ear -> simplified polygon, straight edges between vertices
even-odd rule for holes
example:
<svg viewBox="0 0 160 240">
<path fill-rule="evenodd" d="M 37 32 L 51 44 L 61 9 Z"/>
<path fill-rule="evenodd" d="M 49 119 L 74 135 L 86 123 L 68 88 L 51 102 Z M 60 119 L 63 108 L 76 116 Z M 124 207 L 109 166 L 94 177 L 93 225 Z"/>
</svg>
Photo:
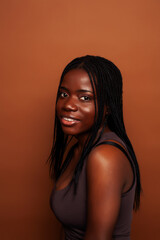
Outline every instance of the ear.
<svg viewBox="0 0 160 240">
<path fill-rule="evenodd" d="M 109 115 L 110 113 L 109 107 L 106 105 L 105 104 L 104 111 L 104 117 Z"/>
<path fill-rule="evenodd" d="M 108 108 L 105 104 L 104 108 L 103 117 L 103 122 L 105 122 L 107 120 L 108 116 Z"/>
</svg>

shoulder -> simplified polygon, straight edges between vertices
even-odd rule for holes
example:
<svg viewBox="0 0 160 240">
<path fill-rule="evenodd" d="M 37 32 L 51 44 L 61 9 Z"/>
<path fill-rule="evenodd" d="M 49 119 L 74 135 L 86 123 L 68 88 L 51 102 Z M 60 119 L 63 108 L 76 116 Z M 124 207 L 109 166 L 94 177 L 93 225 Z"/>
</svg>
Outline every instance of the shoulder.
<svg viewBox="0 0 160 240">
<path fill-rule="evenodd" d="M 122 151 L 115 147 L 110 145 L 103 144 L 94 148 L 90 153 L 87 160 L 87 176 L 88 184 L 90 184 L 90 182 L 94 183 L 100 182 L 102 186 L 106 186 L 110 183 L 112 187 L 118 188 L 116 189 L 120 192 L 122 192 L 125 185 L 127 181 L 128 176 L 128 172 L 129 172 L 131 167 L 129 162 L 127 158 Z"/>
<path fill-rule="evenodd" d="M 124 192 L 124 187 L 126 183 L 126 179 L 125 160 L 124 161 L 125 156 L 120 150 L 113 146 L 107 145 L 99 145 L 91 151 L 88 157 L 87 162 L 86 168 L 87 176 L 87 191 L 88 213 L 88 229 L 87 229 L 89 233 L 95 231 L 95 234 L 101 234 L 103 231 L 111 240 L 112 233 L 118 217 L 121 201 L 121 197 L 123 190 Z"/>
<path fill-rule="evenodd" d="M 120 171 L 121 169 L 122 171 L 127 164 L 128 166 L 128 162 L 129 162 L 127 158 L 122 151 L 121 151 L 116 147 L 111 145 L 101 144 L 93 149 L 90 153 L 88 157 L 87 164 L 87 170 L 91 169 L 89 168 L 101 167 L 105 167 Z"/>
</svg>

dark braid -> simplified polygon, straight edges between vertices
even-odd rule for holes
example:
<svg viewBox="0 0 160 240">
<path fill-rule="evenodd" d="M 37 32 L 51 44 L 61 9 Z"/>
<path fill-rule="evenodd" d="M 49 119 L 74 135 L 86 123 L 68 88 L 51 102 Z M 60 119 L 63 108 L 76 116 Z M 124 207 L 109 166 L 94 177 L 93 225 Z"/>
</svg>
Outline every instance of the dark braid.
<svg viewBox="0 0 160 240">
<path fill-rule="evenodd" d="M 119 69 L 110 61 L 104 58 L 96 56 L 90 56 L 88 55 L 83 57 L 77 58 L 70 62 L 65 68 L 62 74 L 59 85 L 58 92 L 64 77 L 66 73 L 73 69 L 84 69 L 88 74 L 93 90 L 94 95 L 97 94 L 97 101 L 95 100 L 95 112 L 99 112 L 95 116 L 95 120 L 93 128 L 85 143 L 81 156 L 77 165 L 75 169 L 73 180 L 75 184 L 75 191 L 78 182 L 79 176 L 81 172 L 85 158 L 89 154 L 92 149 L 96 139 L 98 130 L 102 124 L 104 113 L 104 107 L 107 106 L 108 112 L 107 124 L 110 130 L 116 133 L 120 138 L 126 145 L 128 151 L 133 161 L 136 172 L 136 183 L 137 181 L 134 205 L 135 210 L 139 209 L 140 201 L 141 185 L 139 168 L 135 154 L 131 143 L 127 135 L 124 124 L 123 117 L 122 87 L 122 77 Z M 58 179 L 71 160 L 74 147 L 73 149 L 72 147 L 62 166 L 62 162 L 63 158 L 68 142 L 68 137 L 63 132 L 59 121 L 55 113 L 54 140 L 52 149 L 49 160 L 50 162 L 50 172 L 52 177 L 54 176 L 56 181 Z M 58 99 L 58 93 L 57 95 L 56 104 Z"/>
</svg>

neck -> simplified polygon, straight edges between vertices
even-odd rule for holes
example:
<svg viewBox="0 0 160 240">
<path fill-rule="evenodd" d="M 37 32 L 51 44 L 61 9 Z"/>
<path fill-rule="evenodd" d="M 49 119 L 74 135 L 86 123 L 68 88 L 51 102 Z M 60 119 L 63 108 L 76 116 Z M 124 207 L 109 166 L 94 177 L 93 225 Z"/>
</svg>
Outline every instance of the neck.
<svg viewBox="0 0 160 240">
<path fill-rule="evenodd" d="M 77 150 L 81 152 L 82 152 L 83 149 L 86 141 L 89 135 L 89 133 L 86 133 L 82 135 L 75 136 L 78 141 L 78 145 Z M 100 134 L 103 128 L 102 126 L 98 131 L 97 134 L 95 141 L 96 141 Z M 107 125 L 104 130 L 104 133 L 112 131 L 108 128 L 108 127 Z"/>
</svg>

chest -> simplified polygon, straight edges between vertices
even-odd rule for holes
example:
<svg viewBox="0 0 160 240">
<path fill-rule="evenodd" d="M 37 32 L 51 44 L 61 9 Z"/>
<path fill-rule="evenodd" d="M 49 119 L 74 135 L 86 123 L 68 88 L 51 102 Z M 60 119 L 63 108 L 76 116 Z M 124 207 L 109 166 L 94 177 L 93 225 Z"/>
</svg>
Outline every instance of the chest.
<svg viewBox="0 0 160 240">
<path fill-rule="evenodd" d="M 61 190 L 67 187 L 70 183 L 73 177 L 74 172 L 79 159 L 78 151 L 77 153 L 76 150 L 72 157 L 70 161 L 70 162 L 65 170 L 60 177 L 56 183 L 56 190 Z"/>
<path fill-rule="evenodd" d="M 67 226 L 74 227 L 84 230 L 86 227 L 86 222 L 87 202 L 86 198 L 87 200 L 86 194 L 87 196 L 86 177 L 86 173 L 85 168 L 86 166 L 84 165 L 78 181 L 77 190 L 75 194 L 74 189 L 74 184 L 71 185 L 70 183 L 62 189 L 58 190 L 53 190 L 50 198 L 50 202 L 51 208 L 56 216 L 63 225 Z"/>
</svg>

